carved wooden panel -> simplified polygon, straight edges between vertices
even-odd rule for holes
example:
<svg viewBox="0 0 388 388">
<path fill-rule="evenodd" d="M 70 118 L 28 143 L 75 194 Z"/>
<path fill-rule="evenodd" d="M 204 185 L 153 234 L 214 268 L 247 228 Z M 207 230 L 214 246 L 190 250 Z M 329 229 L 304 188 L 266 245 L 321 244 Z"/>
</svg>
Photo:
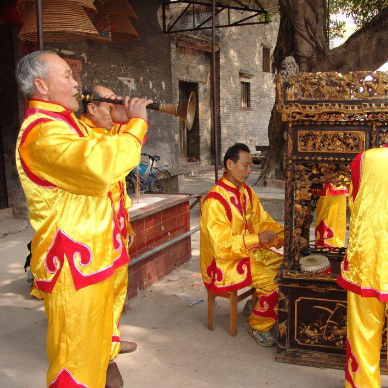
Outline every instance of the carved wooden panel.
<svg viewBox="0 0 388 388">
<path fill-rule="evenodd" d="M 298 122 L 293 124 L 292 128 L 293 140 L 293 149 L 290 156 L 292 161 L 297 161 L 309 163 L 313 161 L 331 163 L 349 163 L 359 153 L 364 151 L 370 147 L 370 137 L 372 124 L 367 122 L 357 123 L 322 123 L 318 126 L 316 123 Z"/>
<path fill-rule="evenodd" d="M 313 351 L 345 354 L 346 350 L 347 301 L 346 300 L 346 292 L 338 287 L 334 284 L 323 284 L 312 279 L 308 284 L 282 284 L 281 288 L 282 292 L 288 295 L 287 302 L 287 311 L 283 311 L 283 317 L 287 316 L 289 330 L 286 332 L 289 336 L 288 341 L 289 347 Z M 386 353 L 387 349 L 387 327 L 383 333 L 382 353 Z"/>
<path fill-rule="evenodd" d="M 366 138 L 365 132 L 355 131 L 331 131 L 323 130 L 319 131 L 315 130 L 300 130 L 297 134 L 297 148 L 298 152 L 317 153 L 358 153 L 365 150 Z"/>
<path fill-rule="evenodd" d="M 348 121 L 356 120 L 366 114 L 365 119 L 371 113 L 384 114 L 388 112 L 388 72 L 377 72 L 359 71 L 343 74 L 332 72 L 302 73 L 289 77 L 285 82 L 279 74 L 276 78 L 277 88 L 277 110 L 281 112 L 284 122 L 288 119 L 296 120 L 302 118 L 309 118 L 314 121 L 325 120 L 324 114 L 330 116 L 334 114 L 340 115 Z M 380 116 L 379 120 L 384 119 Z"/>
</svg>

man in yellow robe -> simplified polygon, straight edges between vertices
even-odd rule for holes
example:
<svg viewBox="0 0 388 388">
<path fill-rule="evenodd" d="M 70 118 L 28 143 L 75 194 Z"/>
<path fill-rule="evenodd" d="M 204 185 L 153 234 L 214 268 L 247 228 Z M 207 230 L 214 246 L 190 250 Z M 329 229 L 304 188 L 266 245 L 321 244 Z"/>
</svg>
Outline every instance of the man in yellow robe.
<svg viewBox="0 0 388 388">
<path fill-rule="evenodd" d="M 345 387 L 349 388 L 362 387 L 374 388 L 381 387 L 380 376 L 380 353 L 386 316 L 388 297 L 388 184 L 385 178 L 388 162 L 388 148 L 373 148 L 357 156 L 351 165 L 352 190 L 351 195 L 352 208 L 349 232 L 349 240 L 347 254 L 341 266 L 341 273 L 337 281 L 339 285 L 347 290 L 347 360 L 345 372 Z"/>
<path fill-rule="evenodd" d="M 271 250 L 271 247 L 280 248 L 283 244 L 283 226 L 274 221 L 263 209 L 257 195 L 245 182 L 251 172 L 252 159 L 249 148 L 245 144 L 237 143 L 228 149 L 224 157 L 225 174 L 210 190 L 202 202 L 200 224 L 200 263 L 203 280 L 207 289 L 214 294 L 220 294 L 240 289 L 249 286 L 255 287 L 257 294 L 257 303 L 249 317 L 250 334 L 261 346 L 271 346 L 275 344 L 275 340 L 270 332 L 277 320 L 278 286 L 274 283 L 278 268 L 283 260 L 283 256 Z"/>
<path fill-rule="evenodd" d="M 96 133 L 114 135 L 123 130 L 129 121 L 125 113 L 123 106 L 111 103 L 98 101 L 94 102 L 89 102 L 83 99 L 83 111 L 80 118 L 81 121 L 86 124 Z M 113 304 L 114 322 L 112 340 L 111 361 L 115 359 L 118 353 L 129 353 L 135 351 L 137 347 L 137 343 L 121 340 L 119 322 L 124 306 L 127 292 L 128 278 L 128 266 L 123 266 L 115 270 L 114 287 L 115 291 Z M 116 215 L 120 222 L 122 235 L 125 241 L 125 245 L 129 251 L 134 239 L 134 232 L 129 223 L 129 209 L 132 204 L 131 200 L 126 191 L 126 183 L 124 178 L 112 191 L 112 197 L 114 202 Z M 116 99 L 117 95 L 112 90 L 101 85 L 94 85 L 90 91 L 84 91 L 83 95 L 89 95 L 100 98 L 109 98 Z M 114 384 L 115 381 L 123 380 L 116 365 L 111 362 L 108 367 L 107 382 Z"/>
<path fill-rule="evenodd" d="M 32 241 L 31 269 L 37 289 L 44 293 L 44 305 L 48 321 L 47 342 L 47 352 L 50 365 L 47 375 L 47 386 L 51 388 L 71 388 L 76 387 L 105 388 L 106 373 L 111 354 L 115 271 L 121 267 L 127 265 L 129 260 L 121 230 L 122 226 L 114 208 L 113 196 L 115 187 L 140 161 L 141 143 L 148 128 L 146 106 L 151 100 L 125 98 L 124 104 L 127 116 L 132 118 L 121 135 L 107 136 L 95 133 L 86 125 L 77 119 L 73 113 L 79 109 L 77 84 L 67 63 L 54 52 L 38 51 L 24 57 L 17 66 L 16 75 L 19 87 L 29 100 L 29 108 L 19 134 L 16 150 L 16 163 L 30 213 L 30 221 L 36 233 Z"/>
</svg>

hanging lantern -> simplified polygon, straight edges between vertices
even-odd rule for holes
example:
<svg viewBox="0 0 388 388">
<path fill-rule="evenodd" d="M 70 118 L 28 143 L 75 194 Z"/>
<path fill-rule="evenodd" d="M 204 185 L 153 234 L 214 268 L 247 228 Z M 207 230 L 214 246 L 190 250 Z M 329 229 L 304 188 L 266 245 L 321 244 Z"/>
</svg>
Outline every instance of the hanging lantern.
<svg viewBox="0 0 388 388">
<path fill-rule="evenodd" d="M 18 0 L 17 3 L 16 7 L 23 21 L 25 21 L 30 13 L 31 9 L 36 7 L 36 0 Z M 96 8 L 93 4 L 93 0 L 66 0 L 68 1 L 60 0 L 42 0 L 43 4 L 44 7 L 46 2 L 47 3 L 55 3 L 62 2 L 71 3 L 75 3 L 83 7 L 88 10 L 91 9 L 94 14 L 97 12 Z"/>
<path fill-rule="evenodd" d="M 138 17 L 130 5 L 127 0 L 104 0 L 106 1 L 101 1 L 97 4 L 98 14 L 93 20 L 93 23 L 99 33 L 99 37 L 95 40 L 108 41 L 114 44 L 121 44 L 130 43 L 138 39 L 139 36 L 134 27 L 128 18 L 138 19 Z"/>
<path fill-rule="evenodd" d="M 97 31 L 90 20 L 84 8 L 88 11 L 90 15 L 95 14 L 97 11 L 91 0 L 42 0 L 42 19 L 44 40 L 50 42 L 65 42 L 77 40 L 81 40 L 98 35 Z M 35 0 L 19 0 L 17 6 L 22 18 L 25 20 L 23 26 L 18 35 L 21 40 L 30 41 L 37 41 L 37 20 Z"/>
</svg>

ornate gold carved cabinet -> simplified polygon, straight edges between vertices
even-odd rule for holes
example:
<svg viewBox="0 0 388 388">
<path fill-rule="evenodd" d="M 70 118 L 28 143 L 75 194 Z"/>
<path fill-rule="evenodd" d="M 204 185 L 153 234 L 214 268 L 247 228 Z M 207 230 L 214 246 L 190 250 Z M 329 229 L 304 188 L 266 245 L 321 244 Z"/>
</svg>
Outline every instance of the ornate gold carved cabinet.
<svg viewBox="0 0 388 388">
<path fill-rule="evenodd" d="M 343 368 L 345 364 L 346 320 L 346 292 L 335 283 L 346 247 L 317 247 L 315 242 L 310 243 L 311 253 L 324 255 L 329 258 L 333 270 L 333 274 L 307 274 L 300 271 L 301 246 L 299 241 L 301 236 L 311 241 L 310 230 L 313 223 L 315 205 L 318 198 L 315 194 L 329 183 L 336 187 L 348 187 L 350 182 L 350 163 L 357 154 L 371 147 L 377 147 L 388 143 L 388 74 L 380 72 L 356 72 L 342 75 L 338 73 L 301 73 L 284 80 L 277 75 L 277 108 L 287 125 L 285 228 L 284 264 L 279 273 L 279 308 L 277 361 L 307 365 Z M 387 348 L 385 339 L 382 347 Z"/>
</svg>

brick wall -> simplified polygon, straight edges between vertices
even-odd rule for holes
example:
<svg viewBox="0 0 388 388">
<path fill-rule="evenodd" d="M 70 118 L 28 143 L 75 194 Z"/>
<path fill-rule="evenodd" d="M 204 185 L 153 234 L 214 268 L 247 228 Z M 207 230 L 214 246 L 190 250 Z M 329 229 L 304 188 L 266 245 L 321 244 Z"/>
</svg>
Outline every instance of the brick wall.
<svg viewBox="0 0 388 388">
<path fill-rule="evenodd" d="M 190 229 L 190 214 L 189 203 L 188 201 L 172 207 L 131 222 L 131 224 L 136 234 L 135 242 L 131 247 L 129 252 L 132 259 L 182 234 Z M 191 238 L 188 237 L 180 241 L 129 267 L 129 272 L 128 297 L 132 298 L 136 296 L 139 289 L 145 289 L 171 272 L 178 266 L 184 263 L 191 258 Z"/>
</svg>

